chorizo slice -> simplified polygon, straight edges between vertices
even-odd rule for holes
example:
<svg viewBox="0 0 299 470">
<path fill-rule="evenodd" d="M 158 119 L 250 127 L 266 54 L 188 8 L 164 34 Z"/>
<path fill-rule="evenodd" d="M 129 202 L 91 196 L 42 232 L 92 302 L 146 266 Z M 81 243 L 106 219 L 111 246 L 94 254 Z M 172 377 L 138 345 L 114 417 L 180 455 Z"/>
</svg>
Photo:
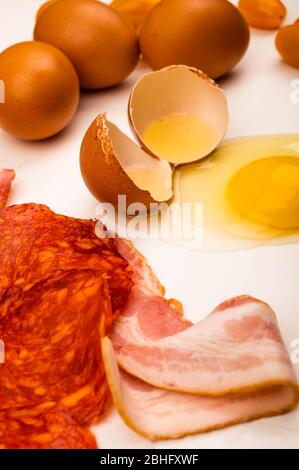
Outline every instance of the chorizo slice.
<svg viewBox="0 0 299 470">
<path fill-rule="evenodd" d="M 0 412 L 0 449 L 94 449 L 98 447 L 95 438 L 89 429 L 78 424 L 72 417 L 67 409 L 63 407 L 57 407 L 51 402 L 35 408 L 27 409 L 17 409 Z"/>
<path fill-rule="evenodd" d="M 36 283 L 49 277 L 59 271 L 89 269 L 107 279 L 111 298 L 113 313 L 118 314 L 125 304 L 132 286 L 132 271 L 127 261 L 121 256 L 112 240 L 108 238 L 98 238 L 95 232 L 96 228 L 96 222 L 92 220 L 82 220 L 56 214 L 44 205 L 30 204 L 24 204 L 10 207 L 0 210 L 0 301 L 5 294 L 5 290 L 14 283 Z"/>
<path fill-rule="evenodd" d="M 0 305 L 0 335 L 5 345 L 5 363 L 0 365 L 0 406 L 2 410 L 11 408 L 35 406 L 45 401 L 54 401 L 68 408 L 75 419 L 82 424 L 88 424 L 98 420 L 103 414 L 109 404 L 110 398 L 102 361 L 100 344 L 102 336 L 110 331 L 112 320 L 112 314 L 107 282 L 90 270 L 72 271 L 61 273 L 33 285 L 27 284 L 14 285 L 8 290 Z"/>
</svg>

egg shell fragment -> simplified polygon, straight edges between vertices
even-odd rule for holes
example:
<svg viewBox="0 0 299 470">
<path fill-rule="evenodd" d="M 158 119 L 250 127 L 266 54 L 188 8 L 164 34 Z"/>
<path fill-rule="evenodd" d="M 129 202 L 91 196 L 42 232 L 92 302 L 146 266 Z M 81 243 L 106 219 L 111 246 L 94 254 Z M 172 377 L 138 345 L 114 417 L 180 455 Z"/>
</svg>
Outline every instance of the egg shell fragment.
<svg viewBox="0 0 299 470">
<path fill-rule="evenodd" d="M 159 71 L 149 73 L 140 78 L 133 88 L 129 101 L 129 119 L 133 130 L 145 150 L 152 153 L 143 140 L 144 131 L 150 123 L 164 117 L 165 115 L 184 114 L 196 117 L 210 125 L 215 132 L 209 147 L 204 154 L 199 153 L 191 161 L 200 160 L 213 151 L 222 140 L 226 131 L 228 123 L 228 107 L 226 98 L 224 93 L 216 83 L 200 70 L 182 65 L 178 65 L 165 68 Z M 182 158 L 182 163 L 189 163 Z M 155 156 L 163 158 L 160 154 Z"/>
<path fill-rule="evenodd" d="M 169 200 L 172 196 L 172 169 L 168 162 L 158 160 L 145 152 L 133 141 L 123 133 L 112 123 L 107 120 L 104 114 L 100 114 L 91 125 L 83 140 L 80 155 L 80 163 L 82 176 L 90 192 L 100 201 L 113 203 L 114 207 L 118 207 L 118 195 L 125 195 L 127 204 L 140 203 L 149 208 L 151 203 Z M 147 182 L 138 186 L 134 183 L 133 178 L 128 176 L 127 171 L 140 169 L 151 176 Z"/>
</svg>

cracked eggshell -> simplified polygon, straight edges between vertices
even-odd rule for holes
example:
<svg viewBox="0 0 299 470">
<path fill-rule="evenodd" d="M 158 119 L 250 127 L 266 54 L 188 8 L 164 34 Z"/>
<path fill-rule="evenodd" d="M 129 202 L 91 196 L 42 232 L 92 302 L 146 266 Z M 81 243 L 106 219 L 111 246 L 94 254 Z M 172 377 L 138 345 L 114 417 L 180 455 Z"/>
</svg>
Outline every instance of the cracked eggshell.
<svg viewBox="0 0 299 470">
<path fill-rule="evenodd" d="M 203 154 L 199 153 L 196 157 L 190 161 L 183 160 L 182 163 L 188 163 L 202 159 L 211 153 L 223 139 L 228 125 L 228 106 L 225 94 L 217 84 L 203 72 L 195 68 L 182 65 L 175 65 L 153 72 L 147 73 L 137 81 L 130 95 L 128 110 L 131 127 L 145 151 L 152 153 L 143 140 L 144 131 L 150 123 L 171 114 L 185 114 L 197 117 L 209 124 L 214 130 L 214 138 L 211 142 L 210 148 Z M 154 155 L 159 158 L 163 156 Z"/>
<path fill-rule="evenodd" d="M 107 120 L 105 114 L 100 114 L 91 125 L 86 133 L 82 143 L 80 154 L 80 162 L 81 172 L 85 183 L 89 190 L 99 201 L 112 203 L 117 208 L 119 195 L 126 195 L 127 206 L 134 203 L 142 203 L 148 209 L 151 203 L 167 201 L 172 197 L 172 169 L 168 162 L 164 162 L 154 158 L 143 150 L 133 141 L 119 130 L 114 124 Z"/>
</svg>

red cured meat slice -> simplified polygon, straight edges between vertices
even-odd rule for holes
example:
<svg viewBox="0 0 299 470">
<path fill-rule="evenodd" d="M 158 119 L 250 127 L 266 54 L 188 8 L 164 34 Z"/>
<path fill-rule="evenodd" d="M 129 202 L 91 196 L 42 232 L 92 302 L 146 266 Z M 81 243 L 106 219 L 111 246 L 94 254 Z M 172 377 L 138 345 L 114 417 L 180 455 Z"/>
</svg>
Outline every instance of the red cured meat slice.
<svg viewBox="0 0 299 470">
<path fill-rule="evenodd" d="M 0 338 L 5 344 L 5 363 L 0 365 L 0 443 L 3 447 L 48 448 L 94 448 L 96 444 L 90 432 L 81 426 L 98 421 L 104 414 L 110 402 L 110 394 L 105 376 L 100 344 L 102 336 L 110 332 L 113 318 L 126 303 L 132 284 L 132 272 L 126 261 L 119 254 L 113 242 L 107 239 L 99 239 L 95 234 L 95 222 L 75 219 L 57 215 L 43 205 L 26 204 L 0 209 Z M 44 407 L 50 402 L 54 408 L 49 411 Z"/>
<path fill-rule="evenodd" d="M 36 408 L 11 410 L 6 412 L 0 411 L 0 448 L 5 449 L 93 449 L 97 448 L 96 440 L 91 432 L 87 429 L 77 424 L 75 420 L 71 417 L 67 409 L 62 407 L 56 408 L 54 404 L 46 403 Z"/>
<path fill-rule="evenodd" d="M 0 336 L 5 344 L 5 363 L 0 365 L 0 405 L 2 410 L 18 407 L 31 406 L 48 401 L 54 401 L 67 407 L 72 415 L 80 423 L 84 424 L 96 421 L 103 415 L 109 403 L 109 393 L 103 368 L 100 347 L 101 336 L 110 331 L 112 316 L 110 301 L 106 281 L 89 270 L 74 271 L 70 270 L 33 285 L 21 283 L 7 289 L 0 305 Z"/>
<path fill-rule="evenodd" d="M 5 363 L 0 365 L 0 443 L 1 447 L 48 448 L 94 448 L 96 444 L 92 434 L 82 426 L 98 421 L 104 414 L 110 402 L 110 394 L 105 376 L 100 344 L 102 336 L 110 332 L 113 318 L 126 303 L 132 284 L 132 273 L 128 264 L 119 254 L 113 242 L 107 239 L 99 239 L 95 234 L 95 222 L 75 219 L 57 215 L 43 205 L 25 204 L 0 210 L 0 335 L 5 344 Z M 44 409 L 47 403 L 53 403 L 51 410 Z M 5 199 L 8 194 L 8 184 L 5 188 Z M 4 196 L 4 185 L 0 187 Z"/>
<path fill-rule="evenodd" d="M 54 214 L 47 206 L 32 204 L 25 204 L 7 208 L 0 211 L 0 257 L 1 261 L 0 270 L 0 303 L 5 293 L 6 289 L 13 284 L 32 283 L 47 279 L 58 271 L 90 269 L 107 279 L 111 296 L 113 312 L 117 315 L 126 302 L 132 285 L 131 276 L 131 270 L 127 263 L 119 254 L 112 241 L 108 239 L 99 239 L 95 233 L 95 222 L 90 220 L 81 220 Z"/>
<path fill-rule="evenodd" d="M 12 183 L 15 177 L 15 173 L 14 170 L 2 169 L 4 170 L 0 170 L 0 209 L 4 208 L 6 205 L 9 195 Z"/>
</svg>

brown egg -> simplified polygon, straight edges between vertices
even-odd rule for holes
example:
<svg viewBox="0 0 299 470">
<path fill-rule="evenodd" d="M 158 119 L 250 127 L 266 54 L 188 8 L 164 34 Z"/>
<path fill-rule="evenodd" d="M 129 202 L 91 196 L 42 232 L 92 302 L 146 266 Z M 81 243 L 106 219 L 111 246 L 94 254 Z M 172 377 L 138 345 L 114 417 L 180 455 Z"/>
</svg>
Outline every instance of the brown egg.
<svg viewBox="0 0 299 470">
<path fill-rule="evenodd" d="M 38 140 L 50 137 L 64 129 L 74 116 L 79 102 L 79 82 L 74 68 L 69 60 L 62 52 L 50 45 L 39 42 L 23 42 L 10 47 L 0 54 L 0 78 L 4 84 L 5 98 L 4 103 L 0 105 L 0 127 L 17 137 L 27 140 Z"/>
<path fill-rule="evenodd" d="M 101 114 L 95 120 L 87 131 L 82 143 L 80 157 L 81 172 L 86 185 L 92 194 L 100 201 L 112 203 L 116 208 L 118 204 L 118 195 L 126 196 L 127 206 L 133 203 L 142 203 L 147 209 L 152 202 L 169 200 L 172 196 L 172 170 L 168 162 L 156 159 L 147 153 L 118 129 L 115 125 L 106 119 L 105 115 Z"/>
<path fill-rule="evenodd" d="M 43 4 L 41 6 L 38 10 L 36 14 L 36 20 L 40 19 L 39 18 L 50 5 L 57 1 L 58 0 L 49 0 L 47 1 Z"/>
<path fill-rule="evenodd" d="M 151 67 L 155 70 L 168 66 L 181 64 L 196 67 L 215 79 L 227 73 L 238 63 L 243 56 L 248 46 L 249 40 L 249 29 L 245 20 L 237 8 L 227 0 L 163 0 L 153 8 L 147 17 L 140 32 L 140 42 L 141 52 Z"/>
<path fill-rule="evenodd" d="M 282 24 L 285 19 L 287 12 L 285 5 L 279 0 L 239 0 L 238 7 L 241 12 L 250 26 L 257 28 L 269 30 L 274 30 L 279 28 Z"/>
<path fill-rule="evenodd" d="M 34 38 L 51 44 L 63 51 L 69 58 L 77 70 L 81 86 L 88 89 L 98 89 L 116 85 L 125 79 L 134 69 L 139 59 L 138 39 L 134 29 L 121 15 L 110 7 L 95 0 L 58 0 L 53 2 L 39 15 L 34 32 Z"/>
<path fill-rule="evenodd" d="M 284 27 L 279 30 L 276 35 L 276 47 L 278 51 L 286 63 L 291 66 L 295 68 L 299 68 L 299 24 L 295 23 Z"/>
</svg>

